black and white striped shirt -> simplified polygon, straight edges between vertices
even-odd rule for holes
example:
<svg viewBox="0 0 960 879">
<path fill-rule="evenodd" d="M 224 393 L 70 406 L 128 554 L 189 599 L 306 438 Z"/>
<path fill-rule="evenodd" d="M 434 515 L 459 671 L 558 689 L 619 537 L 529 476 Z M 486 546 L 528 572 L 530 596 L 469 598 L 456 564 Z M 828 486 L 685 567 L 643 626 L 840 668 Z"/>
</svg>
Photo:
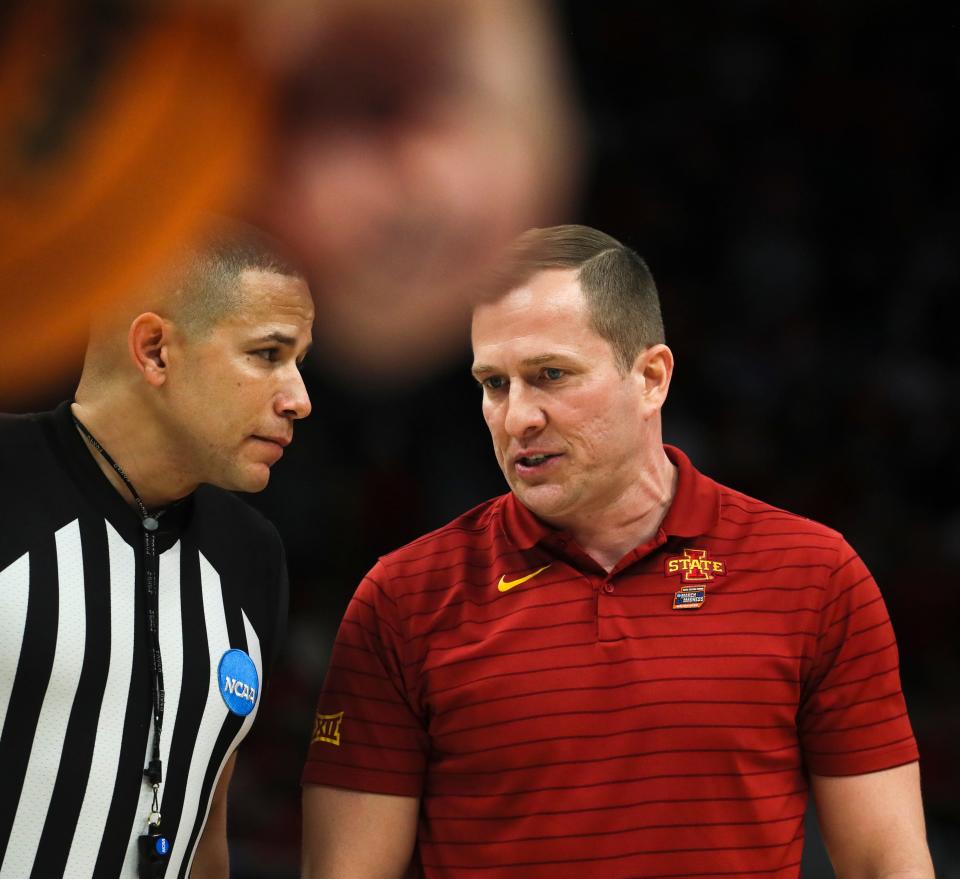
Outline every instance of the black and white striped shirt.
<svg viewBox="0 0 960 879">
<path fill-rule="evenodd" d="M 0 860 L 0 877 L 136 877 L 137 837 L 145 831 L 153 793 L 141 774 L 152 749 L 153 732 L 140 521 L 106 479 L 73 426 L 67 403 L 50 414 L 0 417 Z M 282 547 L 273 526 L 232 494 L 205 486 L 160 518 L 159 634 L 164 682 L 162 829 L 173 840 L 166 877 L 186 877 L 223 765 L 253 724 L 257 707 L 244 716 L 230 711 L 219 664 L 226 651 L 239 648 L 252 659 L 261 689 L 286 621 L 287 583 Z"/>
</svg>

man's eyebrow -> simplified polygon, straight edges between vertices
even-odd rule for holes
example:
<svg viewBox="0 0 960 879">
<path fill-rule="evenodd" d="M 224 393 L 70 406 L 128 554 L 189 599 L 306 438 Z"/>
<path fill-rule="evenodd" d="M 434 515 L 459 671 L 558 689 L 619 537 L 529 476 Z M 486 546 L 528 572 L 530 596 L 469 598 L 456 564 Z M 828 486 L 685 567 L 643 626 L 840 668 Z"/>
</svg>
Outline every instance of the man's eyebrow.
<svg viewBox="0 0 960 879">
<path fill-rule="evenodd" d="M 553 353 L 546 353 L 522 360 L 522 365 L 527 366 L 534 366 L 538 365 L 559 359 L 561 359 L 561 355 Z"/>
<path fill-rule="evenodd" d="M 524 359 L 521 363 L 522 366 L 537 366 L 546 363 L 562 359 L 562 355 L 550 352 Z M 476 364 L 471 369 L 471 373 L 476 376 L 496 371 L 496 367 L 484 364 Z"/>
<path fill-rule="evenodd" d="M 299 340 L 295 337 L 280 331 L 274 331 L 258 338 L 253 341 L 253 344 L 277 343 L 286 347 L 294 348 Z M 313 349 L 313 340 L 307 343 L 298 359 L 301 360 Z"/>
<path fill-rule="evenodd" d="M 285 345 L 292 346 L 296 344 L 296 338 L 294 337 L 279 331 L 274 331 L 274 332 L 267 334 L 256 339 L 255 342 L 259 343 L 264 342 L 274 342 Z"/>
</svg>

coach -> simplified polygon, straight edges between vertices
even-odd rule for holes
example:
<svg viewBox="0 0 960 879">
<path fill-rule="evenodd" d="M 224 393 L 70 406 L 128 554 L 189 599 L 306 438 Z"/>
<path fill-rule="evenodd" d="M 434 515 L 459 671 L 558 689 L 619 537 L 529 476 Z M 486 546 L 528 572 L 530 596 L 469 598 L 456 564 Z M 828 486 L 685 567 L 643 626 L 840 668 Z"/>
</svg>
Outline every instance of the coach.
<svg viewBox="0 0 960 879">
<path fill-rule="evenodd" d="M 724 487 L 697 471 L 681 450 L 662 445 L 660 416 L 673 371 L 653 279 L 640 258 L 609 236 L 581 226 L 530 231 L 519 240 L 498 297 L 475 308 L 473 323 L 474 372 L 497 459 L 511 490 L 379 561 L 359 587 L 341 626 L 320 703 L 304 778 L 305 877 L 315 879 L 390 879 L 411 872 L 432 879 L 556 879 L 560 877 L 798 877 L 808 792 L 813 792 L 829 853 L 839 877 L 932 877 L 919 794 L 918 754 L 901 694 L 896 646 L 882 598 L 863 563 L 838 532 Z"/>
<path fill-rule="evenodd" d="M 0 878 L 12 877 L 227 877 L 226 796 L 237 747 L 253 723 L 265 678 L 286 622 L 287 586 L 283 549 L 273 526 L 225 489 L 259 492 L 310 405 L 298 367 L 310 343 L 313 307 L 303 279 L 278 260 L 252 230 L 231 228 L 214 232 L 163 281 L 120 312 L 100 317 L 94 326 L 75 400 L 45 414 L 0 417 L 0 726 Z"/>
</svg>

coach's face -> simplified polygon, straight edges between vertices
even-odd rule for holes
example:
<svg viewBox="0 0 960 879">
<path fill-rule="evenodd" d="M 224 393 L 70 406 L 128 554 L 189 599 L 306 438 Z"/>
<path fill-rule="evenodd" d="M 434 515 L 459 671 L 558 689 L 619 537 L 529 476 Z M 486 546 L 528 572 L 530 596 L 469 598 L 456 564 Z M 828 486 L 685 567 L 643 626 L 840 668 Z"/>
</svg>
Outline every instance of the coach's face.
<svg viewBox="0 0 960 879">
<path fill-rule="evenodd" d="M 250 269 L 241 272 L 238 305 L 198 339 L 182 333 L 171 346 L 165 404 L 172 442 L 180 449 L 182 464 L 196 480 L 239 491 L 259 491 L 267 485 L 271 466 L 279 460 L 293 436 L 293 422 L 308 415 L 312 407 L 299 369 L 310 344 L 314 311 L 308 288 L 300 278 Z"/>
<path fill-rule="evenodd" d="M 577 526 L 624 497 L 642 474 L 644 445 L 659 435 L 659 420 L 654 431 L 650 425 L 662 405 L 665 387 L 652 388 L 648 373 L 648 359 L 666 346 L 655 346 L 639 355 L 633 369 L 622 375 L 610 343 L 594 331 L 575 269 L 543 270 L 496 302 L 476 307 L 473 322 L 474 375 L 483 388 L 483 413 L 492 436 L 496 458 L 514 494 L 535 514 L 559 527 Z"/>
</svg>

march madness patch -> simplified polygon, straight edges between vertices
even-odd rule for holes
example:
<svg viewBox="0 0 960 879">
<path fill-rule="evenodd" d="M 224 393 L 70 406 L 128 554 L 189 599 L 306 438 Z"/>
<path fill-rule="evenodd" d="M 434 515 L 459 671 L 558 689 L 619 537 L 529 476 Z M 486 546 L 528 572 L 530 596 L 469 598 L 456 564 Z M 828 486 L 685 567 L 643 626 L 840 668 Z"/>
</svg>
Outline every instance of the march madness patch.
<svg viewBox="0 0 960 879">
<path fill-rule="evenodd" d="M 675 594 L 672 609 L 690 610 L 700 608 L 703 604 L 705 600 L 705 587 L 701 586 L 689 586 L 680 588 Z"/>
</svg>

